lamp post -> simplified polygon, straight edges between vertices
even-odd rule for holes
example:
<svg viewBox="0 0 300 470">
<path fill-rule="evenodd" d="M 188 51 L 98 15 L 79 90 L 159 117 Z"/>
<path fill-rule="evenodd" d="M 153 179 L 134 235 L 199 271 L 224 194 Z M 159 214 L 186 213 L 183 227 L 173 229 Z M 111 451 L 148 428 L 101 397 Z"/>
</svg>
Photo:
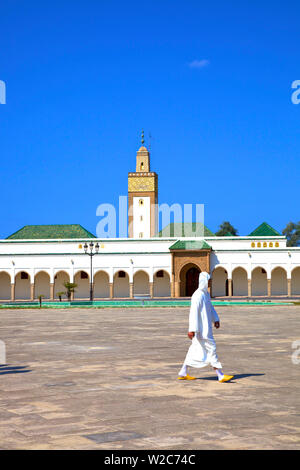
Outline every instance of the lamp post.
<svg viewBox="0 0 300 470">
<path fill-rule="evenodd" d="M 84 245 L 84 252 L 90 256 L 90 301 L 93 301 L 93 277 L 92 264 L 93 256 L 99 252 L 99 246 L 98 241 L 95 245 L 94 242 L 90 242 L 89 245 L 86 242 Z M 95 252 L 94 250 L 95 247 Z"/>
</svg>

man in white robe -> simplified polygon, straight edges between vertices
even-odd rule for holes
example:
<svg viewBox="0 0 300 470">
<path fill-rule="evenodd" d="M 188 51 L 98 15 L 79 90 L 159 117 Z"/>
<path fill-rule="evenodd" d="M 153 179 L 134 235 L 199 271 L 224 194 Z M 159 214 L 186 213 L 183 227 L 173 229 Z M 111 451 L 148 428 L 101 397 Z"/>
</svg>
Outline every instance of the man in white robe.
<svg viewBox="0 0 300 470">
<path fill-rule="evenodd" d="M 220 325 L 220 320 L 212 304 L 208 290 L 210 279 L 210 275 L 205 272 L 201 272 L 199 276 L 199 286 L 192 296 L 191 301 L 191 305 L 189 319 L 189 330 L 188 335 L 192 342 L 187 354 L 183 365 L 179 373 L 178 380 L 193 380 L 196 378 L 189 375 L 187 370 L 188 366 L 200 368 L 210 365 L 216 370 L 219 382 L 226 382 L 232 379 L 234 376 L 225 375 L 222 370 L 222 366 L 218 359 L 216 351 L 216 344 L 213 335 L 212 325 L 219 329 Z"/>
</svg>

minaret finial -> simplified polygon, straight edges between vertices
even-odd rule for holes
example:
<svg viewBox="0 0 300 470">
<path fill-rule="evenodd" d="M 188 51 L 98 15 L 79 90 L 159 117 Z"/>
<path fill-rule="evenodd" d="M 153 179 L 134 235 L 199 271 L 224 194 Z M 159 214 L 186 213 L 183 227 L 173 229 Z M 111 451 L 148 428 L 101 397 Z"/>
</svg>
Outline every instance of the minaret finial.
<svg viewBox="0 0 300 470">
<path fill-rule="evenodd" d="M 142 145 L 143 145 L 145 141 L 144 140 L 144 131 L 142 128 L 141 141 Z"/>
</svg>

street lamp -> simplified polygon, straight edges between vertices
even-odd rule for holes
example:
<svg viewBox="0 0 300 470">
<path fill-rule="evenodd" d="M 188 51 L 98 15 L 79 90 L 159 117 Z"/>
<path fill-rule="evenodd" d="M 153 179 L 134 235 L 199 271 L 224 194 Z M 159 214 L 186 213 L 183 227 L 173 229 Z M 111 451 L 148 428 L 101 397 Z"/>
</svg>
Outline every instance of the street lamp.
<svg viewBox="0 0 300 470">
<path fill-rule="evenodd" d="M 99 252 L 99 246 L 98 241 L 95 245 L 92 241 L 89 244 L 89 246 L 86 242 L 84 245 L 84 252 L 90 256 L 90 301 L 93 301 L 93 279 L 92 262 L 93 256 Z M 95 252 L 94 250 L 95 247 Z"/>
</svg>

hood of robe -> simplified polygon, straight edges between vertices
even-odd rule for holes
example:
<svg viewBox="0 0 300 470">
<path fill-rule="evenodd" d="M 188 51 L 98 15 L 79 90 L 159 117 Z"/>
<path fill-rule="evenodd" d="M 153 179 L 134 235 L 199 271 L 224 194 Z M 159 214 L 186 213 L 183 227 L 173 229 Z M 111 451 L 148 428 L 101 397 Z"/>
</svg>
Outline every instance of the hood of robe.
<svg viewBox="0 0 300 470">
<path fill-rule="evenodd" d="M 210 278 L 210 275 L 206 272 L 201 272 L 199 276 L 199 282 L 198 289 L 205 292 L 208 292 L 208 282 Z"/>
</svg>

